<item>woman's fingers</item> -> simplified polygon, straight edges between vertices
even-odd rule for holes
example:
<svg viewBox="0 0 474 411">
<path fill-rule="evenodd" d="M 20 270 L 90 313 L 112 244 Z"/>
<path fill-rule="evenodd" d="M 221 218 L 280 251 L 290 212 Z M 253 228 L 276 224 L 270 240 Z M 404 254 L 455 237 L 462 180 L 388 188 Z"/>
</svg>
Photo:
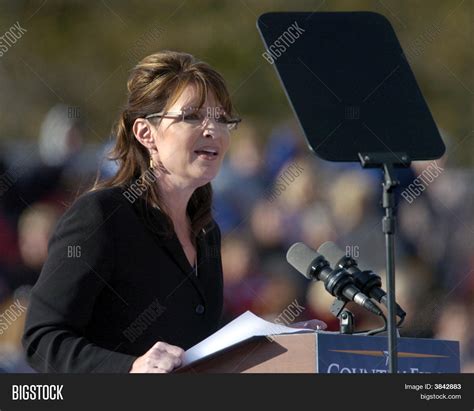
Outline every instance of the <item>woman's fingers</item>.
<svg viewBox="0 0 474 411">
<path fill-rule="evenodd" d="M 182 356 L 184 352 L 180 347 L 174 346 L 162 342 L 156 343 L 148 353 L 152 363 L 152 365 L 168 372 L 172 371 L 175 368 L 180 366 L 182 362 Z"/>
<path fill-rule="evenodd" d="M 137 358 L 133 364 L 130 372 L 135 373 L 135 372 L 142 373 L 166 373 L 170 372 L 175 368 L 181 366 L 184 353 L 184 350 L 179 347 L 171 345 L 161 341 L 159 341 L 152 346 L 143 356 Z"/>
<path fill-rule="evenodd" d="M 155 366 L 164 370 L 168 372 L 180 364 L 180 360 L 177 358 L 168 354 L 163 354 L 155 360 L 154 365 Z"/>
<path fill-rule="evenodd" d="M 171 345 L 161 341 L 158 341 L 151 349 L 151 350 L 156 351 L 164 351 L 168 353 L 177 357 L 182 357 L 183 353 L 184 355 L 184 350 L 181 348 L 177 346 Z"/>
</svg>

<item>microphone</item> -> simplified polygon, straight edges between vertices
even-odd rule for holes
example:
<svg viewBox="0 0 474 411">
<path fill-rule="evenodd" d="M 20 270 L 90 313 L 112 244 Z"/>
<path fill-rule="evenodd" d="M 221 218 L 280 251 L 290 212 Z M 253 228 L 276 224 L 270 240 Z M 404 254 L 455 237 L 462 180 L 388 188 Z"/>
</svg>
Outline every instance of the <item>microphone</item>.
<svg viewBox="0 0 474 411">
<path fill-rule="evenodd" d="M 383 314 L 380 308 L 375 304 L 364 294 L 360 290 L 354 283 L 352 276 L 343 268 L 338 268 L 334 270 L 330 267 L 329 263 L 323 256 L 307 246 L 303 243 L 299 242 L 292 245 L 289 249 L 286 256 L 287 262 L 308 279 L 313 280 L 319 280 L 323 282 L 327 291 L 334 296 L 349 301 L 353 301 L 374 314 L 381 316 Z"/>
<path fill-rule="evenodd" d="M 346 270 L 353 276 L 355 284 L 360 288 L 362 292 L 379 302 L 387 306 L 387 294 L 381 287 L 382 283 L 380 277 L 371 270 L 361 270 L 358 265 L 357 261 L 342 251 L 337 245 L 332 242 L 325 242 L 318 248 L 318 252 L 326 256 L 329 263 L 335 267 L 341 268 Z M 402 308 L 396 303 L 396 308 L 397 316 L 403 318 L 407 315 Z"/>
</svg>

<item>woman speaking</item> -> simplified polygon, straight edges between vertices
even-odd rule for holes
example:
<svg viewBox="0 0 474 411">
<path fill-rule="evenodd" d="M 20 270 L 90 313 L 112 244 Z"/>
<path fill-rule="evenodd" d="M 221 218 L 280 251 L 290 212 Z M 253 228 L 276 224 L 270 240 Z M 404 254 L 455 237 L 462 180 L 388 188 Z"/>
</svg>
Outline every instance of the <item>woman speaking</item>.
<svg viewBox="0 0 474 411">
<path fill-rule="evenodd" d="M 128 81 L 128 100 L 115 129 L 116 143 L 112 156 L 119 162 L 119 169 L 111 179 L 96 184 L 92 190 L 78 198 L 60 220 L 50 240 L 48 258 L 32 291 L 23 338 L 27 359 L 32 367 L 41 372 L 166 373 L 180 366 L 184 351 L 217 330 L 222 311 L 223 287 L 219 229 L 211 214 L 212 196 L 211 181 L 217 174 L 229 145 L 230 132 L 240 120 L 232 116 L 232 104 L 223 77 L 208 65 L 185 53 L 163 51 L 144 58 L 132 71 Z"/>
</svg>

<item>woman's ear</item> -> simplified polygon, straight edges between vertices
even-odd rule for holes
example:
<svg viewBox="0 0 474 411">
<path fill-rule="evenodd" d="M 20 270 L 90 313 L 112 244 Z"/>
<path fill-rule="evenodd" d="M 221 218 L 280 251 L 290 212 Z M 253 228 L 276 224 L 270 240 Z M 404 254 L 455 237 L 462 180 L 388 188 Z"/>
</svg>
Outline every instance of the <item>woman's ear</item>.
<svg viewBox="0 0 474 411">
<path fill-rule="evenodd" d="M 155 142 L 153 136 L 151 123 L 147 120 L 143 118 L 137 118 L 133 125 L 132 130 L 136 139 L 144 146 L 149 150 L 156 150 Z"/>
</svg>

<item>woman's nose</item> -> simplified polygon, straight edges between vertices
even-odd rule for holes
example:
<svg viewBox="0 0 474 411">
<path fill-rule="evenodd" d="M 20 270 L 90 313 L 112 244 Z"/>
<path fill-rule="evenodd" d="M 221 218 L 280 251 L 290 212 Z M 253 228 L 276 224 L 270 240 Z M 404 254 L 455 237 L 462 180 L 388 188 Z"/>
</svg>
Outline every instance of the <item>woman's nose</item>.
<svg viewBox="0 0 474 411">
<path fill-rule="evenodd" d="M 203 131 L 204 137 L 211 138 L 223 137 L 222 136 L 222 132 L 216 123 L 213 121 L 208 120 L 205 126 Z"/>
</svg>

